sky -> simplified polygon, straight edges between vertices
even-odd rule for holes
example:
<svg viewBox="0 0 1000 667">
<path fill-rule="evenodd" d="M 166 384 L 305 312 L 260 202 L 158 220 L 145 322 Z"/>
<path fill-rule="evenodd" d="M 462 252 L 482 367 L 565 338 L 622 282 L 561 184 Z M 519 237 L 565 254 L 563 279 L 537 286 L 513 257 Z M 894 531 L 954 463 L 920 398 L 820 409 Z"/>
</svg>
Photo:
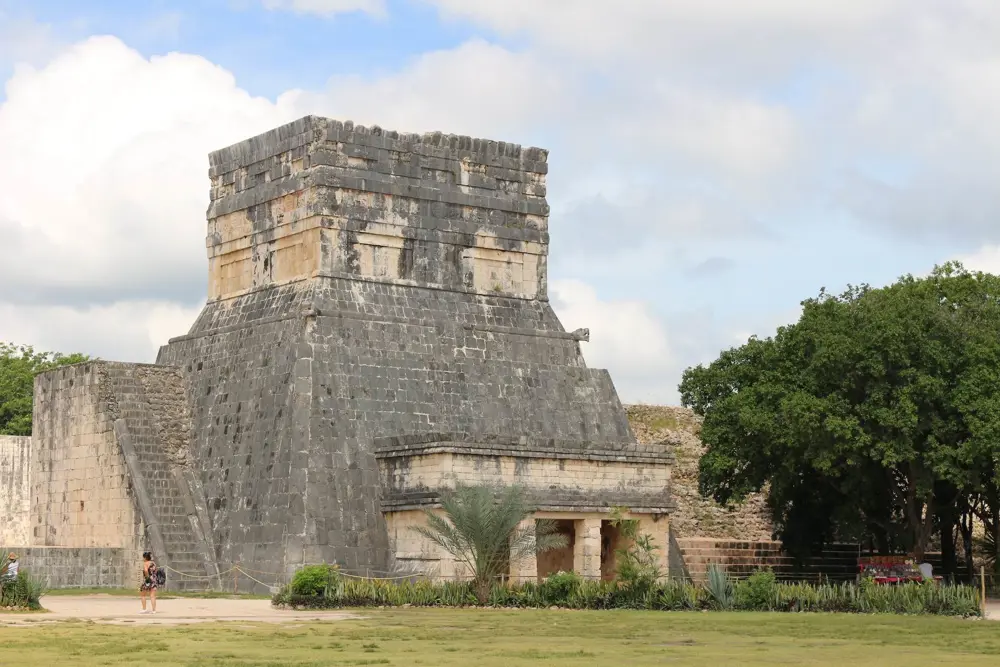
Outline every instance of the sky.
<svg viewBox="0 0 1000 667">
<path fill-rule="evenodd" d="M 508 0 L 224 0 L 176 1 L 0 0 L 0 340 L 124 361 L 151 361 L 167 338 L 185 333 L 204 303 L 207 285 L 205 243 L 209 152 L 310 113 L 409 133 L 439 130 L 549 149 L 550 299 L 567 330 L 589 327 L 592 341 L 581 344 L 588 365 L 609 369 L 623 401 L 674 404 L 684 368 L 716 359 L 720 351 L 797 319 L 801 300 L 852 284 L 882 285 L 956 258 L 975 269 L 1000 273 L 1000 5 L 992 0 Z"/>
</svg>

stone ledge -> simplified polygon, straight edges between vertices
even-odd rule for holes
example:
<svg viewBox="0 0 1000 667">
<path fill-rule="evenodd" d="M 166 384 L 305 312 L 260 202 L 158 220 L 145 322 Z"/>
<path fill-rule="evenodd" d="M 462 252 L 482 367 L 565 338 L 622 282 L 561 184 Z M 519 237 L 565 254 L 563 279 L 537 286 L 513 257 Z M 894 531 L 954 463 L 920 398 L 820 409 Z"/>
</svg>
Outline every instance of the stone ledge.
<svg viewBox="0 0 1000 667">
<path fill-rule="evenodd" d="M 534 147 L 522 148 L 519 144 L 434 132 L 419 134 L 384 130 L 376 125 L 370 128 L 347 121 L 341 121 L 310 115 L 301 118 L 256 136 L 210 153 L 210 176 L 216 176 L 313 143 L 333 142 L 391 150 L 399 152 L 423 154 L 435 157 L 479 158 L 482 163 L 546 174 L 548 151 Z"/>
<path fill-rule="evenodd" d="M 635 514 L 669 514 L 677 507 L 667 494 L 654 496 L 648 494 L 636 495 L 599 493 L 601 495 L 549 490 L 541 491 L 526 489 L 527 500 L 536 512 L 559 512 L 608 514 L 616 507 L 627 507 L 629 512 Z M 387 513 L 440 507 L 443 490 L 428 490 L 390 493 L 385 493 L 381 501 L 382 511 Z"/>
<path fill-rule="evenodd" d="M 353 168 L 316 165 L 304 170 L 276 180 L 263 182 L 253 187 L 216 198 L 210 202 L 207 215 L 211 219 L 253 207 L 303 190 L 335 189 L 387 195 L 428 202 L 441 202 L 474 208 L 545 217 L 550 214 L 550 207 L 544 199 L 521 195 L 512 197 L 475 193 L 467 193 L 452 187 L 433 187 L 426 182 L 414 183 L 403 183 L 375 172 Z"/>
<path fill-rule="evenodd" d="M 459 433 L 427 433 L 375 438 L 373 444 L 376 458 L 383 459 L 418 456 L 440 453 L 453 453 L 477 456 L 504 456 L 522 458 L 552 458 L 637 463 L 668 464 L 674 462 L 673 454 L 661 445 L 644 445 L 630 442 L 614 441 L 603 442 L 562 440 L 525 437 Z"/>
<path fill-rule="evenodd" d="M 168 340 L 169 344 L 202 338 L 208 336 L 228 333 L 246 328 L 285 321 L 306 318 L 321 318 L 344 319 L 384 324 L 393 324 L 431 328 L 442 326 L 453 326 L 452 322 L 438 321 L 428 321 L 390 316 L 378 316 L 346 310 L 322 311 L 314 307 L 303 308 L 300 312 L 269 317 L 173 337 Z M 504 335 L 515 335 L 579 341 L 587 340 L 583 334 L 575 332 L 571 333 L 533 329 L 521 329 L 497 326 L 471 325 L 461 325 L 464 329 Z M 322 274 L 323 278 L 346 278 L 346 276 L 336 276 L 332 274 Z M 508 296 L 504 298 L 520 298 Z M 267 289 L 275 287 L 270 285 Z"/>
</svg>

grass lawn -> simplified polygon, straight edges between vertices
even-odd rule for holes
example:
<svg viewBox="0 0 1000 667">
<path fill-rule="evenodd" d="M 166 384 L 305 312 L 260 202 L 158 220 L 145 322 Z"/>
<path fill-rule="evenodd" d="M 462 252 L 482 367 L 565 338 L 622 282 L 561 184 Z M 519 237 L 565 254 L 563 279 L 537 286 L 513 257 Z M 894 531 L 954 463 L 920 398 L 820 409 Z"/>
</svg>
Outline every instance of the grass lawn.
<svg viewBox="0 0 1000 667">
<path fill-rule="evenodd" d="M 949 664 L 996 666 L 1000 650 L 1000 623 L 931 617 L 742 613 L 681 613 L 609 611 L 519 611 L 410 609 L 390 611 L 364 610 L 367 620 L 283 625 L 212 624 L 128 627 L 75 622 L 26 628 L 0 627 L 0 665 L 188 665 L 205 667 L 366 665 L 491 666 L 528 665 L 847 665 L 851 667 L 895 665 L 913 667 Z"/>
</svg>

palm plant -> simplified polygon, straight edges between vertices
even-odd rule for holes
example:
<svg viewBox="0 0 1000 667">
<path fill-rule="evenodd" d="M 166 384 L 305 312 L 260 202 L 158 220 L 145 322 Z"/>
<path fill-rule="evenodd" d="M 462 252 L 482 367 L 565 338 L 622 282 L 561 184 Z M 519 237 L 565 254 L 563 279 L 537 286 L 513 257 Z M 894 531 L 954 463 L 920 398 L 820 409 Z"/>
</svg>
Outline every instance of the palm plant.
<svg viewBox="0 0 1000 667">
<path fill-rule="evenodd" d="M 444 494 L 441 500 L 442 514 L 425 509 L 427 525 L 412 528 L 442 548 L 471 571 L 477 598 L 481 604 L 487 603 L 493 582 L 515 565 L 531 555 L 566 546 L 568 542 L 566 536 L 556 532 L 556 522 L 549 520 L 537 520 L 526 526 L 520 525 L 535 511 L 528 505 L 521 487 L 496 488 L 485 486 L 459 486 L 452 492 Z"/>
</svg>

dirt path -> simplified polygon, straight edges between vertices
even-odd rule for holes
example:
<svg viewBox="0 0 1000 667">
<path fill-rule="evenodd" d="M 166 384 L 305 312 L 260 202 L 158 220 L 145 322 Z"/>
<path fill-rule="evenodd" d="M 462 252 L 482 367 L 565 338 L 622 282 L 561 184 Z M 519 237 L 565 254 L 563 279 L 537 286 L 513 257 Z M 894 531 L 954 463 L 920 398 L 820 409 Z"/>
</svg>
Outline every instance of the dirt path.
<svg viewBox="0 0 1000 667">
<path fill-rule="evenodd" d="M 82 596 L 44 596 L 41 601 L 48 613 L 6 615 L 0 616 L 0 625 L 30 625 L 75 619 L 112 624 L 159 625 L 173 625 L 220 621 L 231 621 L 281 623 L 321 620 L 330 621 L 360 618 L 357 614 L 338 611 L 293 611 L 273 609 L 268 600 L 232 599 L 205 599 L 179 598 L 158 601 L 157 614 L 140 614 L 141 607 L 138 597 L 103 595 Z"/>
</svg>

